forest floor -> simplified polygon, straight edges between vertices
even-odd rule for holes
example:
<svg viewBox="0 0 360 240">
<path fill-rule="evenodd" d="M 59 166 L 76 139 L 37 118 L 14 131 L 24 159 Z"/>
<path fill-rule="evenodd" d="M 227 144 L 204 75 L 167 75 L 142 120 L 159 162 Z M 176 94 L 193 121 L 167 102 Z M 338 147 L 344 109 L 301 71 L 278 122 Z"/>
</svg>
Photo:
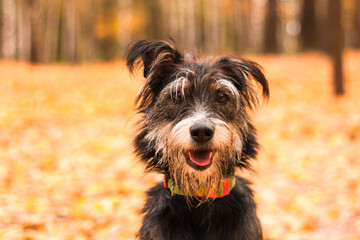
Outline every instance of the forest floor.
<svg viewBox="0 0 360 240">
<path fill-rule="evenodd" d="M 134 114 L 134 98 L 142 82 L 140 74 L 130 78 L 122 62 L 76 65 L 39 65 L 2 61 L 0 68 L 0 239 L 134 239 L 142 217 L 140 212 L 144 202 L 144 192 L 163 177 L 156 174 L 143 174 L 143 165 L 136 161 L 132 152 L 131 140 L 134 135 L 134 128 L 137 118 Z M 252 181 L 258 207 L 258 214 L 262 223 L 265 239 L 348 240 L 360 239 L 360 52 L 346 52 L 344 61 L 345 73 L 346 96 L 335 98 L 332 93 L 331 64 L 327 57 L 317 54 L 248 56 L 263 66 L 269 81 L 271 93 L 270 100 L 252 114 L 262 148 L 259 158 L 252 164 L 256 173 L 238 172 Z"/>
</svg>

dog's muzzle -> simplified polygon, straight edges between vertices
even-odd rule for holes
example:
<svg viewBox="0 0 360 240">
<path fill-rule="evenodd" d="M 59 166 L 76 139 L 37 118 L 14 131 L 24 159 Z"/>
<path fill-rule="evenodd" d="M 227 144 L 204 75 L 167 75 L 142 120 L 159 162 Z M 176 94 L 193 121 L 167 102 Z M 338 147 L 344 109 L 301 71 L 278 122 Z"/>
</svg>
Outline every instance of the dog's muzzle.
<svg viewBox="0 0 360 240">
<path fill-rule="evenodd" d="M 192 139 L 197 147 L 194 149 L 189 151 L 187 156 L 188 164 L 193 167 L 197 169 L 204 169 L 210 166 L 212 158 L 213 151 L 205 146 L 210 142 L 214 135 L 215 128 L 214 125 L 207 123 L 194 123 L 190 128 L 190 134 Z"/>
</svg>

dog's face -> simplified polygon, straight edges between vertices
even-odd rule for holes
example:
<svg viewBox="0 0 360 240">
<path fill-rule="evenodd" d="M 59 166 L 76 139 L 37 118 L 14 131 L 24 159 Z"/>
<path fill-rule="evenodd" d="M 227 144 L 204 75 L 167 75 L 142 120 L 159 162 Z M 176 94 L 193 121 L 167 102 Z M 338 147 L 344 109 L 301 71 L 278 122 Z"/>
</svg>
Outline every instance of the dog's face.
<svg viewBox="0 0 360 240">
<path fill-rule="evenodd" d="M 148 169 L 156 169 L 169 175 L 182 190 L 185 195 L 190 195 L 200 189 L 214 189 L 222 178 L 228 175 L 236 166 L 243 167 L 248 167 L 248 160 L 255 157 L 258 144 L 255 139 L 255 131 L 250 123 L 246 109 L 256 105 L 257 97 L 250 78 L 258 82 L 262 86 L 264 96 L 268 96 L 268 87 L 267 82 L 259 67 L 256 63 L 233 57 L 210 57 L 198 60 L 191 54 L 183 55 L 167 42 L 159 41 L 139 41 L 129 46 L 127 53 L 127 63 L 131 72 L 142 61 L 146 81 L 137 98 L 139 104 L 138 109 L 143 116 L 142 120 L 139 124 L 138 134 L 134 142 L 137 154 L 146 162 Z"/>
</svg>

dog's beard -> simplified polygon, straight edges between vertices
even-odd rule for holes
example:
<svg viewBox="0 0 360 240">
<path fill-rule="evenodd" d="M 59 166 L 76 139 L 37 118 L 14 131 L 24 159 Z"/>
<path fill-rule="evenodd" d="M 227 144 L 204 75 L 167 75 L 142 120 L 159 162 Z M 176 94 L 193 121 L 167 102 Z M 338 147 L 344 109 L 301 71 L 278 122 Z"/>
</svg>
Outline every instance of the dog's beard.
<svg viewBox="0 0 360 240">
<path fill-rule="evenodd" d="M 236 159 L 239 159 L 242 149 L 242 131 L 217 119 L 212 119 L 212 121 L 217 123 L 214 137 L 212 143 L 207 147 L 213 151 L 210 165 L 204 169 L 198 169 L 188 164 L 189 150 L 194 148 L 188 130 L 192 121 L 186 120 L 181 122 L 174 127 L 172 124 L 159 125 L 151 128 L 152 130 L 147 134 L 147 139 L 153 142 L 157 153 L 161 153 L 161 159 L 157 159 L 161 164 L 167 166 L 169 177 L 173 180 L 175 185 L 181 190 L 188 202 L 195 198 L 201 203 L 211 201 L 215 198 L 209 198 L 212 193 L 217 192 L 221 179 L 225 178 L 234 169 Z"/>
<path fill-rule="evenodd" d="M 234 167 L 233 158 L 227 154 L 216 151 L 212 157 L 212 161 L 210 166 L 203 170 L 198 170 L 190 166 L 187 162 L 187 153 L 182 149 L 172 149 L 167 151 L 164 155 L 168 160 L 169 172 L 170 178 L 173 179 L 175 185 L 180 188 L 187 201 L 191 203 L 191 199 L 196 199 L 201 204 L 205 202 L 211 201 L 215 198 L 209 198 L 210 194 L 217 192 L 221 179 L 225 178 L 230 169 Z"/>
</svg>

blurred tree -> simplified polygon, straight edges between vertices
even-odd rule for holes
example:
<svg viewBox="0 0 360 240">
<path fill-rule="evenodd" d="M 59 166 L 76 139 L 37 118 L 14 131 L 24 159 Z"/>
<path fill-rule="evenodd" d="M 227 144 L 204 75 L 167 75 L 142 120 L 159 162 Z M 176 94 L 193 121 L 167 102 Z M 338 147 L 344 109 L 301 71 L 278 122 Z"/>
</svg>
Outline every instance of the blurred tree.
<svg viewBox="0 0 360 240">
<path fill-rule="evenodd" d="M 94 0 L 76 0 L 76 8 L 77 12 L 76 19 L 76 53 L 77 61 L 81 61 L 94 60 L 96 59 L 96 50 L 97 46 L 95 29 L 96 25 L 96 20 L 95 13 L 96 5 Z"/>
<path fill-rule="evenodd" d="M 162 27 L 162 31 L 160 33 L 160 38 L 166 38 L 171 37 L 175 40 L 182 43 L 180 44 L 186 48 L 197 48 L 202 38 L 203 31 L 202 30 L 202 8 L 201 1 L 185 0 L 177 0 L 171 1 L 161 0 L 162 21 L 161 23 Z"/>
<path fill-rule="evenodd" d="M 190 0 L 181 0 L 178 2 L 179 6 L 179 10 L 180 10 L 179 14 L 180 20 L 179 18 L 180 28 L 180 39 L 182 39 L 182 45 L 186 47 L 187 48 L 195 48 L 196 46 L 196 41 L 195 37 L 196 37 L 195 8 L 194 1 Z"/>
<path fill-rule="evenodd" d="M 265 18 L 264 39 L 263 43 L 264 49 L 265 52 L 274 53 L 278 52 L 277 29 L 278 29 L 277 24 L 278 19 L 277 12 L 277 0 L 268 0 L 266 9 Z"/>
<path fill-rule="evenodd" d="M 134 17 L 133 16 L 133 7 L 134 1 L 132 0 L 120 0 L 119 3 L 118 19 L 119 33 L 118 38 L 120 42 L 119 43 L 120 51 L 124 51 L 124 50 L 132 39 L 132 25 Z"/>
<path fill-rule="evenodd" d="M 238 0 L 233 0 L 234 3 L 233 8 L 234 14 L 233 12 L 234 26 L 234 50 L 237 52 L 243 52 L 248 45 L 249 37 L 250 18 L 251 6 L 251 1 L 249 0 L 242 1 Z M 230 23 L 232 22 L 231 20 Z"/>
<path fill-rule="evenodd" d="M 344 33 L 342 25 L 342 15 L 341 0 L 329 0 L 328 13 L 328 17 L 329 17 L 328 21 L 331 28 L 329 26 L 328 30 L 329 52 L 332 58 L 333 63 L 334 75 L 334 89 L 336 95 L 344 95 L 343 78 L 342 55 L 344 44 Z"/>
<path fill-rule="evenodd" d="M 17 21 L 17 55 L 18 59 L 26 61 L 30 61 L 31 53 L 31 41 L 29 41 L 31 38 L 31 21 L 29 21 L 31 12 L 31 9 L 28 8 L 27 3 L 26 1 L 18 0 L 17 1 L 17 10 L 16 15 Z"/>
<path fill-rule="evenodd" d="M 195 48 L 199 46 L 198 43 L 197 39 L 199 38 L 198 34 L 197 34 L 200 29 L 197 29 L 198 24 L 199 25 L 197 16 L 196 16 L 195 12 L 198 10 L 197 7 L 196 1 L 191 0 L 187 0 L 186 3 L 187 21 L 188 25 L 187 30 L 187 45 L 192 47 Z"/>
<path fill-rule="evenodd" d="M 3 5 L 1 1 L 0 4 L 0 58 L 4 57 L 3 56 L 2 48 L 3 42 L 3 31 L 4 27 L 3 12 Z"/>
<path fill-rule="evenodd" d="M 62 59 L 69 62 L 74 62 L 77 60 L 76 57 L 76 11 L 75 0 L 68 0 L 63 2 L 62 21 L 62 30 L 61 28 L 62 33 L 61 34 L 62 38 L 61 53 Z"/>
<path fill-rule="evenodd" d="M 118 35 L 119 37 L 119 28 L 117 18 L 121 16 L 119 16 L 119 6 L 118 1 L 110 0 L 104 0 L 100 1 L 96 1 L 97 15 L 97 43 L 99 51 L 99 55 L 101 59 L 108 60 L 115 59 L 119 54 L 118 42 L 119 42 Z"/>
<path fill-rule="evenodd" d="M 44 44 L 44 27 L 45 23 L 44 14 L 46 9 L 45 8 L 45 2 L 41 0 L 29 0 L 27 1 L 28 5 L 27 7 L 30 11 L 30 44 L 31 42 L 30 51 L 30 58 L 31 62 L 40 62 L 42 59 L 42 55 Z"/>
<path fill-rule="evenodd" d="M 166 16 L 169 21 L 168 30 L 169 35 L 175 39 L 175 40 L 180 39 L 180 34 L 179 15 L 179 10 L 177 6 L 177 2 L 178 1 L 174 0 L 166 3 L 165 4 L 168 8 L 166 9 L 168 13 Z"/>
<path fill-rule="evenodd" d="M 3 0 L 0 4 L 2 5 L 3 15 L 2 34 L 3 39 L 1 52 L 4 58 L 16 58 L 16 47 L 17 43 L 16 34 L 16 4 L 14 1 L 10 0 Z"/>
<path fill-rule="evenodd" d="M 328 32 L 330 31 L 331 26 L 328 21 L 329 21 L 329 0 L 317 0 L 316 5 L 316 14 L 317 14 L 315 23 L 316 27 L 317 48 L 318 49 L 328 54 L 330 49 Z"/>
<path fill-rule="evenodd" d="M 44 36 L 44 44 L 41 59 L 42 63 L 43 62 L 49 63 L 56 59 L 58 44 L 58 37 L 60 17 L 61 2 L 58 0 L 46 0 L 46 9 L 44 19 L 45 19 Z"/>
<path fill-rule="evenodd" d="M 220 45 L 219 38 L 219 0 L 212 0 L 210 1 L 204 1 L 203 5 L 204 23 L 204 48 L 206 51 L 214 53 L 215 52 L 219 49 L 219 43 Z"/>
<path fill-rule="evenodd" d="M 107 60 L 119 58 L 124 49 L 132 39 L 150 38 L 165 39 L 171 36 L 185 48 L 198 48 L 211 53 L 223 51 L 231 51 L 242 52 L 248 49 L 257 51 L 262 49 L 266 52 L 279 52 L 285 48 L 286 41 L 280 39 L 286 39 L 289 33 L 284 30 L 290 19 L 297 23 L 299 19 L 298 9 L 302 6 L 300 17 L 302 28 L 301 37 L 304 48 L 325 50 L 329 54 L 333 49 L 334 39 L 329 37 L 330 31 L 334 30 L 333 25 L 329 24 L 333 18 L 329 17 L 329 6 L 334 3 L 330 0 L 312 0 L 292 1 L 266 0 L 156 0 L 151 1 L 145 0 L 0 0 L 0 57 L 36 62 L 44 62 L 48 63 L 56 61 L 77 62 L 100 59 Z M 354 21 L 349 17 L 344 19 L 346 26 L 354 27 L 343 31 L 353 31 L 352 45 L 360 47 L 360 1 L 350 0 L 343 0 L 349 5 L 356 6 Z M 298 33 L 291 37 L 298 42 Z M 345 13 L 349 14 L 348 8 L 344 8 Z"/>
<path fill-rule="evenodd" d="M 147 10 L 146 15 L 147 13 L 147 20 L 146 25 L 147 23 L 146 31 L 148 38 L 153 39 L 159 38 L 162 34 L 163 36 L 161 26 L 162 28 L 162 23 L 165 19 L 162 19 L 161 7 L 160 6 L 161 2 L 158 0 L 153 0 L 149 1 L 145 0 L 144 3 Z"/>
<path fill-rule="evenodd" d="M 358 0 L 356 0 L 355 5 L 356 3 L 355 8 L 354 19 L 353 26 L 354 30 L 353 45 L 355 48 L 360 48 L 360 1 Z"/>
<path fill-rule="evenodd" d="M 301 15 L 301 37 L 302 45 L 303 49 L 316 49 L 317 47 L 317 40 L 316 19 L 316 13 L 315 6 L 316 0 L 304 0 L 303 3 Z"/>
</svg>

